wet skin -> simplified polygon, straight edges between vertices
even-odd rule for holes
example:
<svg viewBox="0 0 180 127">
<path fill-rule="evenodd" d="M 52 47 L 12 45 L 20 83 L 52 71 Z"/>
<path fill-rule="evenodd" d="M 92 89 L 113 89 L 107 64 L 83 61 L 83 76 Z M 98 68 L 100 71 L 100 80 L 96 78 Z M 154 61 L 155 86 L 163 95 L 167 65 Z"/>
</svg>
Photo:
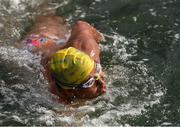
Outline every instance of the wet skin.
<svg viewBox="0 0 180 127">
<path fill-rule="evenodd" d="M 74 47 L 86 53 L 96 62 L 100 62 L 100 57 L 99 59 L 100 51 L 99 47 L 98 43 L 99 43 L 101 39 L 101 35 L 91 26 L 87 23 L 86 22 L 78 21 L 73 27 L 71 32 L 71 36 L 68 42 L 67 43 L 63 48 L 72 47 Z M 100 77 L 100 79 L 95 81 L 95 83 L 90 88 L 72 89 L 64 89 L 60 91 L 59 91 L 57 86 L 56 85 L 55 81 L 51 78 L 51 74 L 48 75 L 50 83 L 50 91 L 60 97 L 59 99 L 64 102 L 69 102 L 76 98 L 78 98 L 89 99 L 94 98 L 106 92 L 106 86 L 104 78 L 104 74 L 105 73 L 101 72 Z M 95 68 L 94 68 L 91 73 L 87 80 L 91 77 L 95 76 L 96 70 L 95 72 Z M 50 67 L 50 64 L 47 68 L 48 71 Z M 93 54 L 92 55 L 92 50 L 95 53 Z"/>
<path fill-rule="evenodd" d="M 44 45 L 40 48 L 35 50 L 34 53 L 39 53 L 42 55 L 42 59 L 41 63 L 45 69 L 42 71 L 44 75 L 48 80 L 49 84 L 49 88 L 52 93 L 58 96 L 59 96 L 60 101 L 63 102 L 67 103 L 72 101 L 73 99 L 78 98 L 76 99 L 82 98 L 87 99 L 96 97 L 106 92 L 106 85 L 104 80 L 104 76 L 103 72 L 101 72 L 99 80 L 95 81 L 93 85 L 89 88 L 75 89 L 63 89 L 59 90 L 55 82 L 52 78 L 50 70 L 50 65 L 49 60 L 50 62 L 51 57 L 56 51 L 69 47 L 74 47 L 84 52 L 90 56 L 95 62 L 99 63 L 100 61 L 100 50 L 99 45 L 98 45 L 101 39 L 101 36 L 99 32 L 93 27 L 87 23 L 82 21 L 77 21 L 72 28 L 71 33 L 71 35 L 67 43 L 63 45 L 57 45 L 53 43 L 46 45 Z M 65 34 L 68 34 L 69 30 L 69 28 L 63 19 L 63 18 L 56 16 L 42 16 L 37 19 L 37 21 L 32 29 L 29 33 L 30 34 L 38 34 L 46 36 L 46 37 L 51 36 L 55 36 L 61 39 L 65 39 Z M 95 68 L 94 68 L 91 73 L 89 77 L 85 80 L 87 80 L 91 77 L 95 77 Z"/>
</svg>

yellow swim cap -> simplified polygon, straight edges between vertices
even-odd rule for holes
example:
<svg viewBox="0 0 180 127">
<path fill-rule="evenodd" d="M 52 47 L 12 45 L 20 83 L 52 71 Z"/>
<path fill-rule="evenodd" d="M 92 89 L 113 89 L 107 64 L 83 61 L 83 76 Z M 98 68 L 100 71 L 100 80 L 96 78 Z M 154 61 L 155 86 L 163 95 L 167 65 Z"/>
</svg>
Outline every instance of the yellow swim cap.
<svg viewBox="0 0 180 127">
<path fill-rule="evenodd" d="M 58 81 L 62 83 L 62 86 L 60 87 L 75 87 L 80 84 L 87 79 L 91 72 L 94 67 L 94 61 L 86 54 L 72 47 L 70 47 L 65 49 L 57 51 L 52 57 L 51 60 L 51 72 L 52 74 Z"/>
</svg>

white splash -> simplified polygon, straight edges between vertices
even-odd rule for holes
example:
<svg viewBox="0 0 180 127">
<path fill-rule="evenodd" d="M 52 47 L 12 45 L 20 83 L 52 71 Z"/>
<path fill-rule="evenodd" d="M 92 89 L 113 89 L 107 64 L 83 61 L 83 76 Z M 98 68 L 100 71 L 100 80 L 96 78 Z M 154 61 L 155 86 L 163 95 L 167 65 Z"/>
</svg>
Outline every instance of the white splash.
<svg viewBox="0 0 180 127">
<path fill-rule="evenodd" d="M 180 38 L 180 34 L 176 34 L 174 35 L 175 39 L 179 39 Z"/>
<path fill-rule="evenodd" d="M 155 9 L 149 9 L 151 15 L 156 16 L 157 16 L 157 12 L 155 11 L 153 10 Z"/>
<path fill-rule="evenodd" d="M 0 47 L 0 58 L 4 60 L 12 61 L 16 63 L 21 67 L 23 66 L 28 68 L 29 69 L 33 67 L 34 68 L 39 68 L 41 67 L 40 62 L 40 56 L 35 55 L 26 50 L 22 50 L 9 46 L 7 47 Z"/>
<path fill-rule="evenodd" d="M 137 17 L 133 17 L 134 22 L 138 21 L 137 20 Z"/>
</svg>

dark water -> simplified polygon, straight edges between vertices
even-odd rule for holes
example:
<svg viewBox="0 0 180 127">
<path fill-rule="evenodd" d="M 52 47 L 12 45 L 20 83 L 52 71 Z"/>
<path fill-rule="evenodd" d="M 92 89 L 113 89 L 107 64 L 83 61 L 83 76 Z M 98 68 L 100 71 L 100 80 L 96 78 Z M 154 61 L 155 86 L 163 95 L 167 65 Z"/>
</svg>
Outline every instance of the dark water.
<svg viewBox="0 0 180 127">
<path fill-rule="evenodd" d="M 31 26 L 31 17 L 37 15 L 37 11 L 32 9 L 42 1 L 33 1 L 24 0 L 20 1 L 1 0 L 0 19 L 0 85 L 0 125 L 64 125 L 93 126 L 117 126 L 121 125 L 128 126 L 150 126 L 167 125 L 176 126 L 180 125 L 180 87 L 179 83 L 180 69 L 180 49 L 179 45 L 180 37 L 180 1 L 176 0 L 87 0 L 89 1 L 81 0 L 52 0 L 48 2 L 55 7 L 58 6 L 56 14 L 62 16 L 66 17 L 71 24 L 77 20 L 86 20 L 104 34 L 106 41 L 101 43 L 102 52 L 101 57 L 102 65 L 106 73 L 106 77 L 108 89 L 107 94 L 86 102 L 82 105 L 75 104 L 70 106 L 64 106 L 54 101 L 54 97 L 47 91 L 47 82 L 42 76 L 38 70 L 40 67 L 37 56 L 34 56 L 26 51 L 13 48 L 13 44 L 21 38 L 25 33 L 27 28 Z M 37 70 L 35 73 L 32 69 Z"/>
</svg>

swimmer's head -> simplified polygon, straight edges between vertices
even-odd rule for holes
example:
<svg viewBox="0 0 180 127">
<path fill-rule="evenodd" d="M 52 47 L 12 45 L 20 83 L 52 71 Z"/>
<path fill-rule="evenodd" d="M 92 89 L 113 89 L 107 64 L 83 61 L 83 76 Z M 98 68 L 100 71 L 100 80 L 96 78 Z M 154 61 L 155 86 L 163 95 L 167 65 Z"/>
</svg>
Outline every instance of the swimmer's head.
<svg viewBox="0 0 180 127">
<path fill-rule="evenodd" d="M 73 88 L 77 86 L 83 82 L 88 79 L 88 77 L 93 69 L 95 64 L 94 65 L 94 61 L 86 54 L 72 47 L 67 48 L 62 50 L 60 50 L 53 55 L 51 59 L 51 72 L 54 78 L 59 82 L 60 82 L 62 88 Z"/>
<path fill-rule="evenodd" d="M 50 68 L 52 76 L 55 81 L 57 86 L 59 86 L 64 89 L 60 92 L 65 94 L 65 95 L 70 97 L 71 98 L 93 98 L 98 96 L 106 92 L 106 84 L 104 79 L 104 75 L 101 69 L 100 63 L 96 63 L 86 54 L 72 47 L 71 47 L 64 49 L 57 52 L 52 56 L 51 61 Z"/>
</svg>

